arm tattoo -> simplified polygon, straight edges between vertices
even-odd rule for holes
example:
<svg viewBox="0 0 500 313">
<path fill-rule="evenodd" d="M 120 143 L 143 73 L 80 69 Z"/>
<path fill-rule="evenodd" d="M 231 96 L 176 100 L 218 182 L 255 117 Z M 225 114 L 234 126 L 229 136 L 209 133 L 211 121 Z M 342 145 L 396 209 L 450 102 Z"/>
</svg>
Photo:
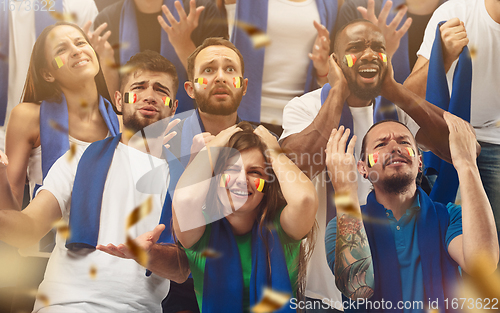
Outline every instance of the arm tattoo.
<svg viewBox="0 0 500 313">
<path fill-rule="evenodd" d="M 347 214 L 342 214 L 337 220 L 337 234 L 335 254 L 335 276 L 336 284 L 343 294 L 352 299 L 370 298 L 373 294 L 373 269 L 371 253 L 367 237 L 363 223 L 361 219 Z"/>
</svg>

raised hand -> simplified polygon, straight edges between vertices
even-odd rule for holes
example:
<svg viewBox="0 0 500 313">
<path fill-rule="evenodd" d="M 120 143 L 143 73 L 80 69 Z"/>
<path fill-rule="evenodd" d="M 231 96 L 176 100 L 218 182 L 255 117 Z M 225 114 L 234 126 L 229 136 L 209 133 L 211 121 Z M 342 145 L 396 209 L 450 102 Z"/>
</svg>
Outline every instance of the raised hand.
<svg viewBox="0 0 500 313">
<path fill-rule="evenodd" d="M 336 193 L 357 193 L 357 172 L 356 163 L 353 152 L 356 140 L 356 136 L 353 137 L 347 146 L 347 142 L 350 133 L 350 129 L 344 130 L 344 126 L 340 126 L 338 130 L 334 128 L 331 133 L 330 137 L 327 144 L 326 153 L 326 163 L 329 175 Z"/>
<path fill-rule="evenodd" d="M 392 6 L 392 1 L 387 1 L 380 13 L 378 18 L 376 17 L 374 7 L 375 9 L 375 0 L 368 0 L 367 8 L 361 7 L 357 8 L 365 20 L 366 19 L 370 21 L 379 27 L 386 40 L 386 50 L 388 55 L 391 56 L 396 52 L 400 44 L 400 40 L 408 30 L 412 23 L 412 19 L 408 18 L 400 29 L 396 30 L 408 9 L 407 6 L 403 6 L 398 12 L 391 23 L 387 24 L 387 18 Z"/>
<path fill-rule="evenodd" d="M 190 0 L 190 11 L 188 16 L 179 1 L 175 1 L 175 6 L 179 16 L 179 21 L 177 21 L 165 4 L 162 6 L 162 10 L 166 17 L 169 24 L 166 22 L 162 16 L 158 16 L 158 22 L 168 35 L 170 42 L 176 49 L 186 43 L 186 41 L 190 41 L 192 31 L 197 27 L 200 15 L 204 8 L 204 6 L 196 7 L 196 0 Z"/>
<path fill-rule="evenodd" d="M 171 129 L 177 125 L 180 121 L 180 119 L 178 118 L 169 122 L 169 123 L 164 133 L 163 144 L 167 149 L 171 146 L 168 143 L 169 139 L 170 140 L 177 135 L 177 132 L 173 131 L 174 132 L 170 132 Z"/>
<path fill-rule="evenodd" d="M 161 224 L 156 226 L 153 230 L 145 233 L 139 236 L 134 240 L 137 245 L 143 250 L 147 253 L 151 250 L 152 246 L 157 242 L 161 234 L 165 228 L 165 225 Z M 126 259 L 133 259 L 137 261 L 137 255 L 132 252 L 125 244 L 120 244 L 116 246 L 111 243 L 105 246 L 103 245 L 97 245 L 96 249 L 104 252 L 114 256 Z"/>
<path fill-rule="evenodd" d="M 110 37 L 111 33 L 109 30 L 101 36 L 102 33 L 106 28 L 108 26 L 105 22 L 92 32 L 90 30 L 92 23 L 91 21 L 87 21 L 84 26 L 83 30 L 87 35 L 90 41 L 90 43 L 101 59 L 101 60 L 114 60 L 114 53 L 113 49 L 107 40 Z"/>
<path fill-rule="evenodd" d="M 198 134 L 193 137 L 193 142 L 190 151 L 191 155 L 191 159 L 193 159 L 200 150 L 204 148 L 207 144 L 215 138 L 216 137 L 212 135 L 208 132 L 204 132 L 199 134 Z"/>
<path fill-rule="evenodd" d="M 457 18 L 452 18 L 442 25 L 440 27 L 443 50 L 443 59 L 445 66 L 445 68 L 449 68 L 454 61 L 458 58 L 463 49 L 469 42 L 464 24 Z"/>
<path fill-rule="evenodd" d="M 457 168 L 463 165 L 466 166 L 476 166 L 476 150 L 477 142 L 475 132 L 468 122 L 448 112 L 444 112 L 443 116 L 448 126 L 449 132 L 449 136 L 450 152 L 453 165 Z"/>
<path fill-rule="evenodd" d="M 326 77 L 328 73 L 328 61 L 330 46 L 330 39 L 329 32 L 326 27 L 322 25 L 316 21 L 312 21 L 318 33 L 314 43 L 313 48 L 311 53 L 309 53 L 309 58 L 313 61 L 313 65 L 316 71 L 317 77 L 319 81 L 323 80 L 322 84 L 326 83 L 327 81 Z"/>
<path fill-rule="evenodd" d="M 213 147 L 225 147 L 233 134 L 242 130 L 242 129 L 238 127 L 234 125 L 222 131 L 209 142 L 207 144 L 207 148 L 208 146 Z"/>
<path fill-rule="evenodd" d="M 254 131 L 255 134 L 259 136 L 266 145 L 268 149 L 278 152 L 281 150 L 280 146 L 277 140 L 264 126 L 260 125 Z"/>
</svg>

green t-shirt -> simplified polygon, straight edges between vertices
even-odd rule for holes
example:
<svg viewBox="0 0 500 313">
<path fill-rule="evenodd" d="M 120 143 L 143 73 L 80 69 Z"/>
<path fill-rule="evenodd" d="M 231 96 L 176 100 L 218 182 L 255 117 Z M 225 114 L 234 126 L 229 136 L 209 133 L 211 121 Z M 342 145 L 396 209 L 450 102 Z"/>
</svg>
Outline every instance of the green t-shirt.
<svg viewBox="0 0 500 313">
<path fill-rule="evenodd" d="M 200 312 L 201 313 L 202 309 L 204 275 L 206 258 L 200 255 L 208 246 L 211 232 L 211 225 L 208 224 L 203 235 L 198 242 L 188 249 L 185 249 L 188 258 L 189 264 L 194 282 L 194 287 Z M 280 224 L 280 216 L 278 215 L 274 222 L 274 226 L 280 239 L 284 252 L 292 288 L 295 294 L 297 288 L 298 268 L 298 264 L 300 248 L 300 240 L 295 240 L 291 238 L 285 233 Z M 239 251 L 242 267 L 244 287 L 243 301 L 243 305 L 245 312 L 249 311 L 250 302 L 249 301 L 249 286 L 251 277 L 252 263 L 252 233 L 250 232 L 240 236 L 235 236 Z"/>
</svg>

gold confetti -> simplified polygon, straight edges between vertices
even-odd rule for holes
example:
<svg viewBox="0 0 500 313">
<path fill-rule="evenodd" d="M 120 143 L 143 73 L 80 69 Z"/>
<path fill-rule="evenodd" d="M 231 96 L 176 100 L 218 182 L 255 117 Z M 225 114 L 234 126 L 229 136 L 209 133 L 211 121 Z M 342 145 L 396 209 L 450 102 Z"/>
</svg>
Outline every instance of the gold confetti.
<svg viewBox="0 0 500 313">
<path fill-rule="evenodd" d="M 64 133 L 68 133 L 68 129 L 64 127 L 55 121 L 51 119 L 49 122 L 50 127 L 60 132 Z"/>
<path fill-rule="evenodd" d="M 76 23 L 77 19 L 77 17 L 76 13 L 63 13 L 56 11 L 49 11 L 49 13 L 54 19 L 58 21 L 62 21 L 72 23 Z"/>
<path fill-rule="evenodd" d="M 471 59 L 475 59 L 477 55 L 477 51 L 476 47 L 472 46 L 470 46 L 469 49 L 469 51 Z"/>
<path fill-rule="evenodd" d="M 57 229 L 58 234 L 63 238 L 67 240 L 70 236 L 70 229 L 68 223 L 62 219 L 60 219 L 60 220 L 53 223 L 52 226 L 52 227 Z"/>
<path fill-rule="evenodd" d="M 127 218 L 126 225 L 126 230 L 127 230 L 132 226 L 138 222 L 143 218 L 149 214 L 152 210 L 153 203 L 152 202 L 152 196 L 150 196 L 147 200 L 137 207 L 131 212 Z"/>
<path fill-rule="evenodd" d="M 123 43 L 118 43 L 111 46 L 113 50 L 120 49 L 128 49 L 130 47 L 130 43 L 128 42 L 121 42 Z"/>
<path fill-rule="evenodd" d="M 234 24 L 239 28 L 243 30 L 250 38 L 254 49 L 258 49 L 266 46 L 270 44 L 271 40 L 269 36 L 261 30 L 252 24 L 237 20 L 234 20 Z M 223 24 L 225 25 L 228 21 L 224 19 L 213 19 L 210 23 L 217 24 Z"/>
<path fill-rule="evenodd" d="M 127 235 L 126 245 L 134 256 L 138 263 L 144 267 L 147 267 L 149 259 L 149 255 L 140 247 L 137 244 L 133 239 L 128 236 Z"/>
<path fill-rule="evenodd" d="M 95 265 L 91 265 L 89 272 L 89 274 L 91 278 L 91 279 L 95 280 L 97 276 L 97 269 Z"/>
<path fill-rule="evenodd" d="M 127 128 L 125 128 L 122 134 L 123 138 L 127 141 L 131 139 L 134 135 L 135 134 L 134 131 L 131 130 Z"/>
<path fill-rule="evenodd" d="M 500 120 L 496 122 L 495 125 L 496 127 L 500 127 Z"/>
<path fill-rule="evenodd" d="M 37 294 L 36 299 L 42 302 L 45 307 L 49 306 L 50 302 L 48 297 L 46 295 L 42 294 Z"/>
<path fill-rule="evenodd" d="M 86 100 L 81 100 L 80 104 L 81 108 L 85 108 L 84 109 L 88 108 L 88 104 Z"/>
<path fill-rule="evenodd" d="M 291 296 L 290 294 L 275 291 L 269 288 L 264 288 L 263 296 L 262 300 L 251 308 L 251 313 L 266 313 L 273 312 L 279 309 L 288 302 Z"/>
<path fill-rule="evenodd" d="M 128 74 L 133 72 L 137 70 L 138 68 L 137 66 L 126 65 L 119 67 L 118 72 L 123 75 L 124 74 Z"/>
<path fill-rule="evenodd" d="M 76 153 L 76 151 L 77 145 L 71 141 L 70 146 L 69 152 L 67 158 L 68 158 L 68 162 L 70 162 L 74 157 Z"/>
<path fill-rule="evenodd" d="M 201 252 L 201 256 L 207 258 L 220 258 L 222 254 L 211 248 L 207 248 Z"/>
</svg>

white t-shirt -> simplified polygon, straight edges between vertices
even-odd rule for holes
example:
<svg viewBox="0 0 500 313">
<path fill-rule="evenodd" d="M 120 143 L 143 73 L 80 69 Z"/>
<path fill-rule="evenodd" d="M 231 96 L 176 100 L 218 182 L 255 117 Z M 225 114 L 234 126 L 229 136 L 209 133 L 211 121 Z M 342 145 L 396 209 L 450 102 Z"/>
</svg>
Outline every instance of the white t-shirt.
<svg viewBox="0 0 500 313">
<path fill-rule="evenodd" d="M 321 22 L 315 0 L 306 0 L 302 2 L 295 2 L 288 0 L 270 0 L 268 6 L 268 14 L 267 33 L 271 40 L 271 44 L 265 48 L 264 65 L 262 83 L 261 112 L 261 122 L 269 123 L 278 125 L 282 125 L 283 108 L 292 98 L 303 94 L 307 76 L 307 69 L 310 62 L 308 55 L 312 49 L 317 33 L 312 21 Z"/>
<path fill-rule="evenodd" d="M 455 0 L 446 2 L 436 9 L 426 28 L 423 42 L 417 54 L 429 59 L 438 23 L 456 17 L 464 22 L 469 42 L 468 47 L 475 49 L 475 55 L 472 59 L 473 73 L 471 103 L 471 124 L 475 129 L 478 140 L 494 144 L 500 144 L 500 89 L 498 85 L 500 78 L 500 71 L 497 65 L 500 51 L 500 24 L 494 21 L 487 11 L 485 5 L 485 0 Z M 453 75 L 457 61 L 455 61 L 447 74 L 448 85 L 452 86 Z"/>
<path fill-rule="evenodd" d="M 43 281 L 38 289 L 39 295 L 35 304 L 34 312 L 161 312 L 161 301 L 168 294 L 170 281 L 153 274 L 149 277 L 145 277 L 145 269 L 133 260 L 118 258 L 97 250 L 76 252 L 67 250 L 65 246 L 66 240 L 58 235 L 56 239 L 56 246 L 49 260 Z M 155 158 L 119 143 L 114 155 L 108 174 L 103 195 L 98 243 L 105 245 L 109 243 L 118 244 L 125 242 L 127 234 L 132 238 L 151 230 L 158 224 L 165 195 L 168 179 L 163 180 L 164 185 L 160 194 L 146 194 L 138 191 L 135 186 L 141 177 L 152 169 L 151 160 L 156 168 L 163 165 L 164 173 L 168 177 L 167 167 L 164 160 Z M 79 156 L 69 161 L 65 153 L 51 168 L 40 190 L 49 190 L 58 201 L 64 222 L 69 220 L 71 197 L 73 186 Z M 134 208 L 145 202 L 151 195 L 153 201 L 152 212 L 138 222 L 127 231 L 125 227 L 127 218 Z M 44 295 L 48 300 L 49 306 L 40 301 L 40 295 Z M 93 267 L 96 271 L 95 278 L 89 273 Z"/>
<path fill-rule="evenodd" d="M 328 303 L 335 303 L 331 301 L 342 301 L 341 294 L 335 285 L 335 279 L 333 274 L 328 266 L 327 261 L 324 242 L 326 226 L 327 212 L 327 197 L 326 184 L 330 183 L 325 170 L 323 171 L 312 180 L 318 194 L 319 202 L 316 219 L 318 223 L 317 242 L 311 258 L 308 264 L 308 268 L 306 281 L 306 296 L 315 299 L 328 299 Z M 311 124 L 321 109 L 321 89 L 317 89 L 302 96 L 293 98 L 285 107 L 283 117 L 283 131 L 280 141 L 293 134 L 299 133 Z M 358 138 L 355 146 L 355 158 L 359 161 L 359 153 L 356 152 L 361 150 L 362 140 L 368 130 L 373 124 L 373 105 L 365 107 L 350 107 L 351 113 L 353 117 L 354 133 Z M 361 206 L 366 204 L 366 199 L 371 188 L 371 184 L 368 180 L 363 178 L 358 172 L 358 198 Z M 420 127 L 406 113 L 396 106 L 398 114 L 399 121 L 407 125 L 414 136 Z M 322 156 L 311 156 L 311 160 L 321 160 Z"/>
<path fill-rule="evenodd" d="M 8 100 L 6 118 L 4 126 L 0 126 L 0 149 L 4 151 L 6 127 L 10 113 L 13 107 L 21 102 L 21 98 L 26 78 L 33 46 L 36 40 L 35 23 L 35 12 L 33 6 L 34 1 L 10 1 L 7 5 L 16 6 L 14 10 L 10 10 L 9 17 L 9 70 L 8 93 Z M 76 24 L 81 27 L 89 20 L 93 22 L 98 13 L 94 0 L 63 0 L 63 12 L 76 13 L 77 18 Z M 40 0 L 37 4 L 41 5 Z"/>
</svg>

